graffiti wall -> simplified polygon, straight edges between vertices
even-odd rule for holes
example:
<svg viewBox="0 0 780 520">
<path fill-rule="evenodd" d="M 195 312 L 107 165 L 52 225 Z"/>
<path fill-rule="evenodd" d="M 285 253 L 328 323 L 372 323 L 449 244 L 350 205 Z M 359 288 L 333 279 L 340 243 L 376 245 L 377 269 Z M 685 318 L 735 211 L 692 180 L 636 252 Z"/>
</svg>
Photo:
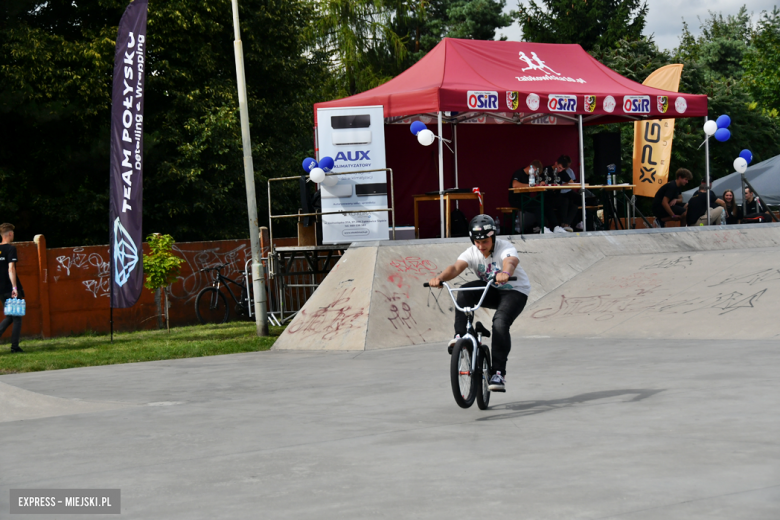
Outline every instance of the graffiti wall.
<svg viewBox="0 0 780 520">
<path fill-rule="evenodd" d="M 82 333 L 87 331 L 106 332 L 110 331 L 109 286 L 109 249 L 108 245 L 96 246 L 47 249 L 44 236 L 39 235 L 34 242 L 16 242 L 19 255 L 18 274 L 23 284 L 27 306 L 27 314 L 23 320 L 22 335 L 48 337 Z M 228 240 L 224 241 L 181 243 L 174 244 L 174 252 L 185 260 L 179 279 L 170 286 L 169 314 L 172 327 L 197 323 L 194 307 L 195 299 L 200 290 L 212 284 L 212 273 L 202 273 L 201 269 L 227 263 L 223 274 L 239 283 L 244 283 L 245 264 L 251 257 L 250 240 Z M 157 306 L 154 293 L 144 288 L 138 303 L 130 309 L 113 309 L 114 330 L 119 331 L 157 328 Z M 276 245 L 298 245 L 286 243 L 291 239 L 280 239 Z M 232 287 L 234 295 L 240 299 L 240 288 Z M 228 295 L 231 306 L 231 316 L 235 317 L 234 304 Z M 148 246 L 144 243 L 144 255 L 149 253 Z M 10 328 L 3 337 L 10 337 Z"/>
</svg>

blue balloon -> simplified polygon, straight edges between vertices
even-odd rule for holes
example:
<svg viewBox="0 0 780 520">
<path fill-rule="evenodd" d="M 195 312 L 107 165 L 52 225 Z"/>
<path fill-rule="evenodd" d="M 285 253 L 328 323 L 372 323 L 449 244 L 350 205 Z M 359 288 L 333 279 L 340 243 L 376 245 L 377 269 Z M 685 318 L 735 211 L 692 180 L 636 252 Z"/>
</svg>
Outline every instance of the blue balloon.
<svg viewBox="0 0 780 520">
<path fill-rule="evenodd" d="M 718 141 L 723 142 L 727 141 L 730 137 L 731 136 L 730 131 L 726 128 L 719 128 L 714 135 L 714 136 Z"/>
<path fill-rule="evenodd" d="M 428 127 L 421 121 L 416 121 L 411 124 L 410 129 L 412 133 L 416 136 L 419 132 L 426 129 Z"/>
<path fill-rule="evenodd" d="M 303 160 L 302 166 L 304 170 L 307 174 L 311 172 L 312 169 L 317 168 L 318 164 L 316 160 L 312 158 L 307 158 Z"/>
<path fill-rule="evenodd" d="M 731 122 L 730 117 L 727 115 L 722 115 L 717 118 L 716 122 L 719 129 L 724 129 L 730 126 Z"/>
<path fill-rule="evenodd" d="M 739 157 L 741 157 L 746 160 L 747 163 L 750 164 L 752 160 L 753 156 L 751 151 L 747 149 L 745 149 L 740 152 Z"/>
<path fill-rule="evenodd" d="M 332 169 L 334 166 L 334 160 L 330 157 L 327 156 L 320 159 L 319 163 L 319 167 L 324 171 L 327 173 L 332 171 Z"/>
</svg>

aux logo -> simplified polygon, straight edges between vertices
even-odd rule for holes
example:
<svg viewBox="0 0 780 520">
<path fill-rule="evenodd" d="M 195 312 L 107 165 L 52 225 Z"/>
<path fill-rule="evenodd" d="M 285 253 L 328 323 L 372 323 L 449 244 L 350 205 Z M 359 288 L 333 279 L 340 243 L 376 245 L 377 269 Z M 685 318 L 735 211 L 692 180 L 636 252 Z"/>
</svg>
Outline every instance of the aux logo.
<svg viewBox="0 0 780 520">
<path fill-rule="evenodd" d="M 625 113 L 650 113 L 650 96 L 624 96 L 623 101 L 623 109 Z"/>
<path fill-rule="evenodd" d="M 576 112 L 577 106 L 577 98 L 573 95 L 563 95 L 557 94 L 555 95 L 551 95 L 548 99 L 548 109 L 552 111 L 563 112 Z"/>
<path fill-rule="evenodd" d="M 346 156 L 344 152 L 338 152 L 333 162 L 342 161 L 354 162 L 364 160 L 369 161 L 371 160 L 368 154 L 372 150 L 367 150 L 365 151 L 354 151 L 355 157 L 352 156 L 353 152 L 351 151 L 346 152 Z"/>
<path fill-rule="evenodd" d="M 519 104 L 519 93 L 515 91 L 506 91 L 506 100 L 507 108 L 513 111 L 517 109 Z"/>
</svg>

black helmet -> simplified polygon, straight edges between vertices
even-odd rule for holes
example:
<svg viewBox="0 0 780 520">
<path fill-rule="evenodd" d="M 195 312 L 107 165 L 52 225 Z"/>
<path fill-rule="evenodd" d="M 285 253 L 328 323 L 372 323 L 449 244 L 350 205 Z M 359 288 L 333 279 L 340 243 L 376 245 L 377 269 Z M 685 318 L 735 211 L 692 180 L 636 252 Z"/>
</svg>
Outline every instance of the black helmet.
<svg viewBox="0 0 780 520">
<path fill-rule="evenodd" d="M 474 217 L 469 224 L 469 234 L 472 244 L 477 240 L 485 239 L 490 237 L 494 238 L 493 242 L 495 245 L 495 236 L 499 232 L 493 219 L 487 215 L 481 214 Z"/>
</svg>

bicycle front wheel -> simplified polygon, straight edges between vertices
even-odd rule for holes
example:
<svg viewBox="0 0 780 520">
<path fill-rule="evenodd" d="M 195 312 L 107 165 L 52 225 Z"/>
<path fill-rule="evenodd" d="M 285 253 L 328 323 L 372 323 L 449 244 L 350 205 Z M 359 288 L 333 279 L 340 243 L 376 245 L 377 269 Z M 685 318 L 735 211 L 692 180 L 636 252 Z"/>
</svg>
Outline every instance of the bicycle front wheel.
<svg viewBox="0 0 780 520">
<path fill-rule="evenodd" d="M 471 367 L 471 359 L 473 347 L 471 341 L 466 338 L 458 341 L 453 347 L 450 370 L 452 391 L 456 402 L 461 408 L 469 408 L 474 402 L 476 391 L 476 386 Z"/>
<path fill-rule="evenodd" d="M 488 408 L 490 397 L 489 383 L 491 362 L 490 355 L 490 351 L 487 346 L 483 345 L 479 347 L 479 355 L 477 359 L 477 372 L 474 377 L 476 389 L 476 398 L 479 409 L 484 411 Z"/>
<path fill-rule="evenodd" d="M 224 294 L 214 287 L 206 287 L 198 295 L 195 302 L 195 307 L 197 318 L 201 324 L 219 324 L 228 322 L 229 310 L 226 298 Z"/>
</svg>

